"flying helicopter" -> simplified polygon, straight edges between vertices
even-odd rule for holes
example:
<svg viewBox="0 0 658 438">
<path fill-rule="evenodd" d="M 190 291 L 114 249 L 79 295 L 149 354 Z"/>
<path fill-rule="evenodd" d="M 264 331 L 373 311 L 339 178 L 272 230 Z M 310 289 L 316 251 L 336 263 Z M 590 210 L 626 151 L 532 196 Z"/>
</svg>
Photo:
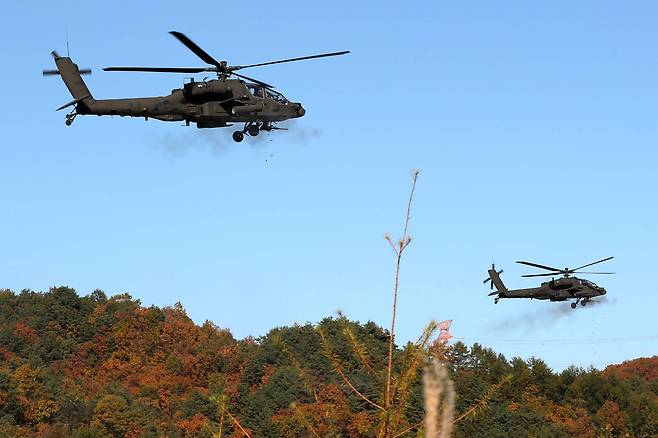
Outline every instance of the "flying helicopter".
<svg viewBox="0 0 658 438">
<path fill-rule="evenodd" d="M 112 115 L 151 118 L 163 121 L 183 121 L 187 124 L 196 123 L 197 128 L 214 128 L 231 126 L 235 123 L 244 123 L 243 128 L 233 133 L 233 138 L 237 143 L 243 140 L 245 134 L 256 136 L 261 131 L 282 130 L 275 123 L 304 116 L 305 110 L 300 103 L 290 101 L 271 85 L 235 72 L 241 69 L 348 54 L 349 50 L 246 65 L 230 65 L 225 61 L 218 61 L 202 49 L 185 35 L 172 30 L 171 34 L 209 66 L 183 68 L 175 67 L 107 67 L 103 71 L 186 73 L 212 72 L 217 74 L 217 79 L 198 81 L 191 80 L 180 89 L 174 89 L 168 96 L 95 100 L 80 75 L 92 73 L 90 69 L 79 69 L 69 56 L 62 57 L 55 51 L 51 52 L 57 66 L 57 70 L 44 70 L 43 75 L 60 75 L 74 99 L 56 110 L 74 107 L 66 116 L 65 124 L 70 127 L 77 115 Z"/>
<path fill-rule="evenodd" d="M 489 276 L 482 283 L 490 282 L 492 290 L 497 289 L 488 296 L 496 296 L 494 301 L 497 305 L 500 298 L 525 298 L 555 301 L 563 301 L 575 299 L 576 301 L 571 303 L 571 308 L 575 309 L 579 303 L 583 306 L 592 301 L 592 298 L 607 294 L 605 289 L 588 280 L 571 276 L 572 274 L 607 275 L 615 273 L 609 272 L 587 272 L 579 270 L 587 267 L 610 260 L 613 256 L 572 269 L 568 268 L 561 269 L 525 261 L 517 261 L 517 263 L 549 271 L 545 273 L 524 275 L 521 277 L 538 277 L 562 275 L 562 278 L 555 279 L 553 277 L 550 281 L 541 283 L 539 287 L 523 289 L 508 290 L 500 278 L 500 274 L 504 271 L 497 271 L 493 263 L 488 272 Z"/>
</svg>

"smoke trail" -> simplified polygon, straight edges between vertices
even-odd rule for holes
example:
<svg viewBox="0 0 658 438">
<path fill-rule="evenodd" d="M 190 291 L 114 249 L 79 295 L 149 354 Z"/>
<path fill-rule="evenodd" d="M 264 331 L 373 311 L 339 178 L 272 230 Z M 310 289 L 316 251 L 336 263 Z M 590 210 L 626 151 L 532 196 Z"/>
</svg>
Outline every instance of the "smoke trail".
<svg viewBox="0 0 658 438">
<path fill-rule="evenodd" d="M 195 150 L 208 150 L 218 156 L 223 156 L 235 147 L 249 147 L 257 150 L 266 148 L 271 142 L 291 140 L 296 143 L 307 143 L 322 136 L 322 131 L 318 128 L 305 128 L 297 125 L 295 121 L 290 121 L 286 124 L 289 131 L 262 131 L 255 137 L 245 135 L 244 141 L 240 143 L 234 142 L 231 136 L 235 129 L 225 128 L 194 130 L 187 130 L 180 132 L 171 132 L 149 142 L 154 143 L 157 148 L 162 149 L 172 156 L 179 157 Z"/>
<path fill-rule="evenodd" d="M 317 128 L 295 128 L 292 132 L 293 136 L 293 140 L 299 143 L 305 143 L 318 138 L 322 135 L 321 129 Z"/>
<path fill-rule="evenodd" d="M 243 142 L 237 143 L 233 141 L 232 136 L 233 130 L 219 128 L 217 129 L 208 129 L 170 133 L 160 137 L 156 141 L 150 140 L 158 148 L 173 156 L 179 157 L 196 150 L 199 151 L 207 150 L 218 156 L 223 156 L 230 151 L 238 147 L 248 147 L 257 150 L 266 148 L 268 144 L 272 142 L 276 133 L 264 132 L 260 132 L 256 137 L 246 136 Z"/>
<path fill-rule="evenodd" d="M 563 319 L 569 316 L 575 315 L 579 312 L 587 311 L 593 307 L 598 307 L 605 304 L 614 304 L 615 301 L 604 296 L 588 302 L 586 306 L 578 305 L 577 309 L 572 309 L 569 303 L 547 303 L 548 307 L 529 312 L 526 312 L 505 320 L 496 322 L 490 325 L 490 330 L 503 331 L 514 329 L 524 328 L 528 331 L 533 331 L 537 328 L 551 326 Z"/>
<path fill-rule="evenodd" d="M 304 127 L 300 126 L 297 120 L 291 120 L 286 123 L 286 127 L 290 134 L 289 138 L 290 138 L 297 143 L 307 143 L 318 138 L 322 136 L 322 130 L 319 128 Z"/>
<path fill-rule="evenodd" d="M 220 156 L 224 155 L 227 151 L 232 140 L 228 134 L 224 131 L 218 132 L 214 130 L 207 130 L 189 131 L 170 133 L 160 137 L 153 142 L 155 146 L 173 156 L 178 157 L 182 156 L 194 150 L 209 150 L 214 154 Z"/>
</svg>

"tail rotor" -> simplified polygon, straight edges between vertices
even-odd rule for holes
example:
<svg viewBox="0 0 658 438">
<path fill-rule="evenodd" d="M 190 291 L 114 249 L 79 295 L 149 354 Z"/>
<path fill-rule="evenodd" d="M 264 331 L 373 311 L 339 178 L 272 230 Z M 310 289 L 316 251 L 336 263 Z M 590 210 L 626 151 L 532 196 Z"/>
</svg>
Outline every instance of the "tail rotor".
<svg viewBox="0 0 658 438">
<path fill-rule="evenodd" d="M 497 271 L 494 264 L 492 263 L 491 267 L 488 271 L 489 275 L 483 282 L 485 285 L 488 281 L 490 284 L 490 289 L 493 291 L 487 295 L 491 296 L 495 296 L 494 302 L 497 304 L 500 298 L 504 296 L 504 292 L 506 292 L 506 288 L 500 279 L 500 274 L 504 272 L 503 270 Z"/>
<path fill-rule="evenodd" d="M 60 73 L 58 69 L 44 69 L 42 72 L 43 76 L 47 76 L 60 75 Z M 79 69 L 78 71 L 80 75 L 88 75 L 92 73 L 92 69 Z M 56 61 L 62 57 L 59 54 L 56 50 L 51 51 L 51 55 L 55 61 Z"/>
<path fill-rule="evenodd" d="M 493 279 L 490 274 L 483 282 L 485 285 L 488 281 L 490 284 L 490 289 L 493 290 L 494 288 L 494 283 Z M 495 266 L 492 262 L 491 270 L 495 272 L 496 272 L 497 275 L 503 274 L 504 270 L 496 271 Z"/>
</svg>

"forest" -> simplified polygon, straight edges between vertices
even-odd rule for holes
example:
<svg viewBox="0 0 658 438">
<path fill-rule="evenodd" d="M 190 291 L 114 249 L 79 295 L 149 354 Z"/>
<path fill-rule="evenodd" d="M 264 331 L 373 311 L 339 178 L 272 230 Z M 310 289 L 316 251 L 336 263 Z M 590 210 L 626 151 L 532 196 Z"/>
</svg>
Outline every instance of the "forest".
<svg viewBox="0 0 658 438">
<path fill-rule="evenodd" d="M 260 338 L 235 339 L 229 331 L 209 321 L 197 326 L 178 303 L 170 307 L 146 307 L 126 293 L 109 297 L 100 289 L 81 297 L 71 288 L 57 287 L 45 292 L 1 290 L 0 297 L 0 437 L 9 437 L 289 437 L 380 437 L 382 420 L 388 422 L 387 437 L 423 437 L 427 415 L 423 376 L 431 359 L 445 371 L 442 397 L 454 391 L 451 405 L 442 407 L 455 437 L 658 437 L 658 356 L 633 360 L 601 370 L 571 367 L 557 374 L 540 359 L 508 358 L 478 344 L 439 343 L 429 328 L 416 343 L 394 346 L 391 410 L 382 410 L 389 341 L 388 331 L 373 323 L 354 322 L 340 315 L 316 323 L 275 328 Z"/>
</svg>

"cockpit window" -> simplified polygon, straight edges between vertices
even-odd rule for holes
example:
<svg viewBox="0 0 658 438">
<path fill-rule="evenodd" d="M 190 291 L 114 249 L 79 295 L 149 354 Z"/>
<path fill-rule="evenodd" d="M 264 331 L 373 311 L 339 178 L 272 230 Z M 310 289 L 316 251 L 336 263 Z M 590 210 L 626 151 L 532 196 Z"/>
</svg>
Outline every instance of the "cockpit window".
<svg viewBox="0 0 658 438">
<path fill-rule="evenodd" d="M 281 103 L 287 103 L 288 101 L 282 94 L 258 85 L 254 84 L 248 84 L 247 87 L 252 95 L 259 97 L 266 97 L 274 100 Z"/>
<path fill-rule="evenodd" d="M 263 97 L 263 87 L 257 86 L 259 85 L 249 84 L 247 87 L 252 94 L 257 97 Z"/>
<path fill-rule="evenodd" d="M 276 101 L 281 103 L 285 103 L 289 101 L 281 94 L 277 92 L 275 92 L 269 89 L 264 89 L 266 96 Z"/>
<path fill-rule="evenodd" d="M 592 282 L 588 280 L 584 279 L 580 279 L 581 283 L 585 285 L 595 289 L 596 287 L 596 285 Z"/>
</svg>

